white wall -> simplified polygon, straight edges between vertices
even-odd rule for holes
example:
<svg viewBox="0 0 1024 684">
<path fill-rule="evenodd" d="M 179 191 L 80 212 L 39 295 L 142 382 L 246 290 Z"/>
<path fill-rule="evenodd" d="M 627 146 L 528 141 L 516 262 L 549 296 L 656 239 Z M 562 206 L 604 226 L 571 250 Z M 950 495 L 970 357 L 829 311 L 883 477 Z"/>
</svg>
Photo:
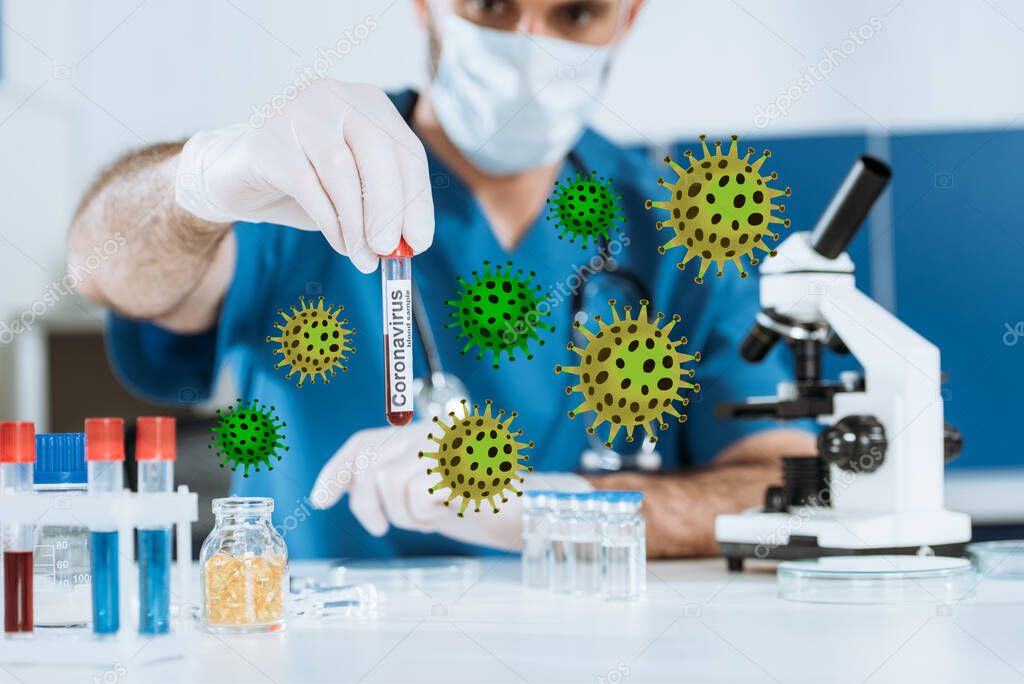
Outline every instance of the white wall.
<svg viewBox="0 0 1024 684">
<path fill-rule="evenodd" d="M 3 80 L 0 84 L 0 178 L 3 200 L 0 235 L 0 323 L 39 301 L 51 280 L 61 275 L 64 231 L 76 200 L 98 167 L 130 148 L 249 118 L 252 107 L 266 103 L 318 59 L 318 48 L 330 48 L 348 35 L 365 35 L 329 72 L 335 78 L 365 81 L 392 88 L 422 81 L 426 44 L 414 21 L 409 0 L 3 0 Z M 707 133 L 800 133 L 815 130 L 1004 126 L 1024 123 L 1024 94 L 1019 75 L 1024 64 L 1024 3 L 1014 0 L 860 0 L 856 2 L 809 0 L 651 0 L 624 46 L 596 123 L 615 138 L 652 142 Z M 830 78 L 801 89 L 798 80 L 830 50 L 842 50 L 849 33 L 868 26 L 870 36 L 837 61 Z M 755 123 L 756 115 L 793 86 L 800 90 L 785 115 Z M 81 302 L 63 301 L 45 316 L 84 315 Z M 0 382 L 5 376 L 8 345 L 0 345 Z M 0 414 L 6 409 L 0 389 Z"/>
</svg>

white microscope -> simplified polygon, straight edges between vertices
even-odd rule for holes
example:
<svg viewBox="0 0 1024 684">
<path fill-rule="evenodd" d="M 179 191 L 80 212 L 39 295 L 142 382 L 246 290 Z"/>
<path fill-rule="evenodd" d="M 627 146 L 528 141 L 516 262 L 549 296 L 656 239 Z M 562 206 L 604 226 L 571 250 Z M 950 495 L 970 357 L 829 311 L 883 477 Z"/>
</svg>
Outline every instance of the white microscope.
<svg viewBox="0 0 1024 684">
<path fill-rule="evenodd" d="M 867 554 L 914 554 L 961 555 L 972 534 L 969 516 L 944 509 L 944 464 L 960 453 L 963 438 L 944 422 L 939 349 L 856 288 L 853 262 L 844 251 L 892 174 L 880 160 L 865 156 L 857 161 L 813 231 L 792 234 L 761 268 L 760 299 L 762 308 L 740 351 L 749 362 L 760 362 L 779 339 L 785 339 L 796 360 L 796 382 L 779 385 L 778 396 L 716 406 L 719 418 L 783 419 L 814 418 L 824 427 L 818 436 L 818 456 L 784 458 L 782 485 L 767 488 L 764 508 L 716 518 L 716 536 L 721 554 L 727 558 L 730 570 L 741 571 L 745 558 L 778 559 Z M 852 353 L 865 373 L 843 373 L 838 384 L 821 379 L 822 356 L 825 346 L 839 354 Z"/>
</svg>

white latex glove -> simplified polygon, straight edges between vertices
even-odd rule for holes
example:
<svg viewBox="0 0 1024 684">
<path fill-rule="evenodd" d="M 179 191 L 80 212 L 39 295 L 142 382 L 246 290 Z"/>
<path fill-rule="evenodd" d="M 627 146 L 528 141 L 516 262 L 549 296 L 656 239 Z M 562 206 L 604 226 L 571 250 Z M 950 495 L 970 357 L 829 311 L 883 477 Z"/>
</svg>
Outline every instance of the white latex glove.
<svg viewBox="0 0 1024 684">
<path fill-rule="evenodd" d="M 321 231 L 335 250 L 349 257 L 359 270 L 368 273 L 376 268 L 378 256 L 393 253 L 402 236 L 416 254 L 431 246 L 435 219 L 425 149 L 382 90 L 368 85 L 343 83 L 325 78 L 317 80 L 259 126 L 241 123 L 221 130 L 199 132 L 187 141 L 180 155 L 176 183 L 177 204 L 201 219 L 217 222 L 249 221 L 278 223 L 300 229 Z"/>
<path fill-rule="evenodd" d="M 382 537 L 392 524 L 399 528 L 427 533 L 435 532 L 460 541 L 509 550 L 517 550 L 520 545 L 522 498 L 511 494 L 507 502 L 499 503 L 499 514 L 494 514 L 486 502 L 476 514 L 471 506 L 461 518 L 457 515 L 459 498 L 451 506 L 445 505 L 450 490 L 442 489 L 431 495 L 428 490 L 439 481 L 439 475 L 428 475 L 426 471 L 435 462 L 418 458 L 419 451 L 435 451 L 438 445 L 426 438 L 434 424 L 415 421 L 408 426 L 370 429 L 357 432 L 343 445 L 322 469 L 310 495 L 313 506 L 323 509 L 332 506 L 347 492 L 352 513 L 371 534 Z M 591 485 L 581 476 L 570 473 L 535 473 L 523 474 L 525 481 L 518 487 L 523 490 L 591 491 Z"/>
</svg>

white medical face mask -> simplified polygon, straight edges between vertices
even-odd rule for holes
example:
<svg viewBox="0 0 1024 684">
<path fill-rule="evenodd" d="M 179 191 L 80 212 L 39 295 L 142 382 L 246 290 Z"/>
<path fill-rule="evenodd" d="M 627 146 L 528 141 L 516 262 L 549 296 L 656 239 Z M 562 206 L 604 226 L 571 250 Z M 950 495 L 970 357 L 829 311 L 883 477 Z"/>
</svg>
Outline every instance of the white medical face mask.
<svg viewBox="0 0 1024 684">
<path fill-rule="evenodd" d="M 482 170 L 493 175 L 507 175 L 551 163 L 565 156 L 579 139 L 597 97 L 601 94 L 611 53 L 611 47 L 595 47 L 548 37 L 482 28 L 452 13 L 445 20 L 438 70 L 428 94 L 443 130 L 460 151 Z"/>
</svg>

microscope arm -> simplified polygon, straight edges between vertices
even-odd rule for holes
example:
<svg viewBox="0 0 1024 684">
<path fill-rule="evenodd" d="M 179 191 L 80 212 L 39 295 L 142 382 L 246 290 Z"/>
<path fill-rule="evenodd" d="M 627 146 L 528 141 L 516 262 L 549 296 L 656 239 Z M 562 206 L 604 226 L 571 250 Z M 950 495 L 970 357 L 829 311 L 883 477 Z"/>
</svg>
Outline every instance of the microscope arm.
<svg viewBox="0 0 1024 684">
<path fill-rule="evenodd" d="M 833 397 L 834 414 L 822 417 L 833 423 L 847 416 L 873 416 L 883 425 L 888 443 L 884 462 L 878 472 L 888 471 L 884 476 L 875 478 L 858 487 L 836 492 L 834 505 L 839 508 L 870 509 L 883 505 L 890 510 L 933 510 L 943 506 L 944 425 L 939 351 L 936 347 L 853 286 L 851 278 L 830 285 L 818 304 L 821 315 L 838 334 L 865 370 L 865 389 L 861 392 L 840 392 Z"/>
</svg>

